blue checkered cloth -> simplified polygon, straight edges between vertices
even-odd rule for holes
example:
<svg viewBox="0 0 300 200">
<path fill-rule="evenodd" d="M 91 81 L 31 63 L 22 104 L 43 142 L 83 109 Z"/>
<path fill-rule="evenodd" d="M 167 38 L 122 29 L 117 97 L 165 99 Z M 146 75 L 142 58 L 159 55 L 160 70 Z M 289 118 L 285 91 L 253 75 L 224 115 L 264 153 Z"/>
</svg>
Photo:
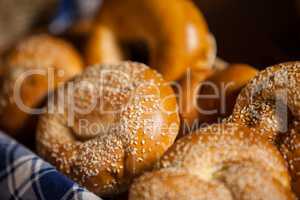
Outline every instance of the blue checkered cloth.
<svg viewBox="0 0 300 200">
<path fill-rule="evenodd" d="M 75 183 L 60 173 L 52 166 L 24 147 L 12 139 L 0 132 L 0 200 L 102 200 L 92 193 L 80 187 Z"/>
</svg>

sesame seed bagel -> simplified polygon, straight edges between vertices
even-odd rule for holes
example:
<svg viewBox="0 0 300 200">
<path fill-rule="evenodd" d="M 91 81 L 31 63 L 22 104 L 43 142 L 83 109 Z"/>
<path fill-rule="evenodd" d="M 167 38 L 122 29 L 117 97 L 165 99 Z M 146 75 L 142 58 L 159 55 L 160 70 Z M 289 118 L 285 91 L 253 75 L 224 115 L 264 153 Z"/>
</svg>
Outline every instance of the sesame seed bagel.
<svg viewBox="0 0 300 200">
<path fill-rule="evenodd" d="M 135 181 L 130 190 L 130 200 L 161 200 L 165 199 L 174 200 L 179 196 L 182 200 L 195 199 L 207 200 L 212 199 L 245 199 L 249 200 L 264 199 L 294 199 L 293 195 L 291 191 L 290 179 L 284 159 L 273 145 L 258 136 L 249 129 L 233 123 L 226 123 L 213 125 L 207 128 L 198 130 L 197 132 L 184 137 L 180 139 L 170 148 L 157 165 L 157 170 L 145 174 Z"/>
<path fill-rule="evenodd" d="M 197 177 L 182 170 L 170 168 L 166 168 L 150 173 L 146 173 L 141 177 L 135 181 L 130 191 L 129 198 L 131 200 L 166 200 L 164 199 L 173 200 L 179 199 L 182 200 L 208 200 L 212 199 L 217 200 L 232 199 L 231 196 L 230 191 L 227 190 L 225 186 L 215 181 L 208 182 Z"/>
<path fill-rule="evenodd" d="M 126 190 L 133 178 L 151 167 L 173 143 L 178 133 L 179 125 L 176 97 L 171 87 L 165 82 L 160 74 L 145 65 L 131 62 L 125 62 L 118 64 L 93 66 L 86 69 L 84 73 L 57 90 L 50 103 L 49 112 L 41 116 L 37 131 L 37 147 L 39 154 L 68 176 L 93 192 L 101 196 L 111 196 Z"/>
<path fill-rule="evenodd" d="M 147 173 L 137 180 L 133 185 L 131 190 L 129 199 L 132 200 L 174 200 L 178 199 L 183 200 L 244 200 L 268 200 L 283 200 L 294 199 L 293 194 L 287 190 L 276 180 L 269 176 L 268 172 L 260 166 L 256 166 L 252 163 L 248 165 L 239 163 L 231 165 L 226 169 L 223 169 L 215 175 L 215 180 L 207 181 L 185 171 L 171 168 L 162 169 L 151 173 Z"/>
<path fill-rule="evenodd" d="M 232 117 L 228 120 L 235 122 L 252 129 L 258 134 L 266 138 L 272 143 L 276 145 L 286 160 L 289 166 L 293 181 L 293 187 L 298 196 L 300 197 L 300 191 L 299 187 L 300 181 L 300 151 L 299 147 L 300 143 L 300 128 L 299 124 L 300 120 L 300 62 L 290 62 L 272 66 L 270 67 L 260 73 L 248 84 L 240 94 L 237 100 Z"/>
<path fill-rule="evenodd" d="M 8 132 L 15 135 L 27 122 L 30 116 L 27 110 L 40 106 L 45 97 L 59 85 L 63 83 L 78 74 L 82 72 L 82 62 L 80 57 L 76 50 L 68 43 L 60 39 L 47 35 L 36 35 L 25 39 L 18 44 L 16 46 L 9 54 L 7 59 L 3 63 L 2 77 L 0 85 L 0 126 Z"/>
<path fill-rule="evenodd" d="M 148 58 L 146 63 L 160 72 L 166 80 L 176 80 L 180 78 L 188 67 L 203 68 L 211 67 L 214 61 L 216 54 L 216 45 L 213 37 L 209 32 L 207 25 L 202 15 L 191 1 L 187 0 L 179 0 L 175 1 L 171 0 L 131 0 L 127 1 L 117 0 L 111 0 L 109 1 L 104 1 L 94 30 L 90 37 L 87 47 L 86 54 L 86 59 L 89 64 L 102 63 L 115 63 L 121 60 L 134 60 L 129 56 L 132 52 L 123 47 L 127 45 L 130 47 L 137 43 L 145 45 L 148 51 L 143 56 Z"/>
</svg>

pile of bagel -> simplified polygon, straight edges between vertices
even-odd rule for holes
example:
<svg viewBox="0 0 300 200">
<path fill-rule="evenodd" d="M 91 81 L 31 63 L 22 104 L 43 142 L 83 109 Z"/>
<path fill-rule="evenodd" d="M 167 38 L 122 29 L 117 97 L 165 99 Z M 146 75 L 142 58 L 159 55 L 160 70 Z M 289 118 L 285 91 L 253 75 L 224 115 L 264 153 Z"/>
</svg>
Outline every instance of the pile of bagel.
<svg viewBox="0 0 300 200">
<path fill-rule="evenodd" d="M 300 62 L 291 62 L 274 65 L 260 72 L 253 67 L 246 64 L 231 64 L 217 57 L 217 45 L 202 14 L 190 0 L 104 0 L 98 15 L 89 25 L 88 30 L 82 30 L 87 38 L 83 50 L 79 50 L 65 37 L 54 36 L 47 33 L 33 34 L 22 39 L 2 57 L 0 76 L 0 127 L 9 134 L 30 147 L 64 174 L 79 184 L 103 198 L 141 200 L 293 200 L 300 196 L 300 128 Z"/>
</svg>

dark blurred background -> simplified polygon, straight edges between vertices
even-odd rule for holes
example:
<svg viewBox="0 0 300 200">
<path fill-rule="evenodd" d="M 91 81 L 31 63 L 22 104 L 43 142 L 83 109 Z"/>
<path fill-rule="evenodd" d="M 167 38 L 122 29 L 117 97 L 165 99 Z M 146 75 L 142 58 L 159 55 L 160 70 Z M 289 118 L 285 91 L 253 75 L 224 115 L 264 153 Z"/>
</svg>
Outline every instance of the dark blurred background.
<svg viewBox="0 0 300 200">
<path fill-rule="evenodd" d="M 292 60 L 300 60 L 300 0 L 194 0 L 201 9 L 204 14 L 209 25 L 210 29 L 216 38 L 218 46 L 218 55 L 226 60 L 230 62 L 242 62 L 250 64 L 260 68 L 280 62 Z"/>
<path fill-rule="evenodd" d="M 194 0 L 205 16 L 211 31 L 215 35 L 218 46 L 218 56 L 229 62 L 240 63 L 247 63 L 260 68 L 280 62 L 294 60 L 300 60 L 300 0 Z M 101 0 L 0 0 L 0 51 L 10 46 L 17 38 L 30 32 L 34 26 L 37 29 L 47 29 L 56 34 L 60 35 L 80 18 L 89 17 L 93 16 L 94 8 L 99 6 Z"/>
</svg>

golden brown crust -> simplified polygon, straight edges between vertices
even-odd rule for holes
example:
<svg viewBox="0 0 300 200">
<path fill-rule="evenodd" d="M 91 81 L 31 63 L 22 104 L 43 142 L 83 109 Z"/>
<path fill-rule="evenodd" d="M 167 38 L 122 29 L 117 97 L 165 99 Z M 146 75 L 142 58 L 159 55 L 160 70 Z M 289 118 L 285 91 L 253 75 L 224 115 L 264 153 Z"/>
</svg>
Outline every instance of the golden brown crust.
<svg viewBox="0 0 300 200">
<path fill-rule="evenodd" d="M 231 114 L 237 97 L 240 91 L 247 83 L 252 78 L 259 72 L 254 68 L 248 65 L 242 64 L 232 64 L 228 66 L 225 64 L 215 64 L 220 66 L 217 66 L 213 69 L 190 70 L 186 72 L 186 76 L 179 81 L 179 88 L 176 90 L 178 94 L 182 124 L 181 127 L 181 134 L 187 134 L 194 131 L 208 123 L 216 122 L 223 119 Z M 216 61 L 220 63 L 224 61 Z"/>
<path fill-rule="evenodd" d="M 266 170 L 261 167 L 253 165 L 253 163 L 237 163 L 223 169 L 215 175 L 215 180 L 208 181 L 200 179 L 199 177 L 182 170 L 168 168 L 159 170 L 151 173 L 147 173 L 135 181 L 130 191 L 129 198 L 131 200 L 173 200 L 177 199 L 184 200 L 235 200 L 235 199 L 240 200 L 259 200 L 264 199 L 277 200 L 293 200 L 294 196 L 290 191 L 285 189 L 279 182 L 271 177 Z"/>
<path fill-rule="evenodd" d="M 177 199 L 184 200 L 208 200 L 212 199 L 217 200 L 232 199 L 230 191 L 226 189 L 225 185 L 221 184 L 217 181 L 213 181 L 209 182 L 202 180 L 198 177 L 188 173 L 185 171 L 176 169 L 168 168 L 157 171 L 151 173 L 147 173 L 140 178 L 135 181 L 131 188 L 129 196 L 129 200 L 166 200 L 164 199 L 173 200 Z"/>
<path fill-rule="evenodd" d="M 264 139 L 258 136 L 253 132 L 247 128 L 234 124 L 227 123 L 223 124 L 216 124 L 200 130 L 193 134 L 187 136 L 181 139 L 171 147 L 161 160 L 158 167 L 165 167 L 186 168 L 193 173 L 198 173 L 204 179 L 210 179 L 212 172 L 227 163 L 236 162 L 240 162 L 249 160 L 253 162 L 258 163 L 261 165 L 271 173 L 273 177 L 279 180 L 284 187 L 289 187 L 289 176 L 284 161 L 277 150 L 272 145 L 267 143 Z M 214 169 L 210 167 L 215 166 Z"/>
<path fill-rule="evenodd" d="M 1 85 L 0 94 L 1 103 L 0 106 L 0 120 L 2 128 L 6 129 L 9 133 L 14 134 L 21 128 L 22 128 L 29 117 L 29 115 L 19 108 L 18 102 L 29 108 L 34 108 L 40 105 L 46 96 L 59 85 L 78 74 L 81 73 L 82 67 L 81 58 L 73 47 L 68 43 L 62 40 L 46 35 L 37 35 L 28 38 L 18 44 L 9 55 L 3 66 L 3 77 Z M 53 78 L 50 85 L 50 80 L 49 76 Z M 19 94 L 20 99 L 17 98 Z"/>
<path fill-rule="evenodd" d="M 243 163 L 233 164 L 226 167 L 216 174 L 217 178 L 223 182 L 228 188 L 231 188 L 231 192 L 234 199 L 268 199 L 272 200 L 275 199 L 281 200 L 279 199 L 291 199 L 289 200 L 295 199 L 293 194 L 290 189 L 286 189 L 280 182 L 271 176 L 267 170 L 263 167 L 251 162 L 241 162 Z"/>
<path fill-rule="evenodd" d="M 233 115 L 229 120 L 251 128 L 256 131 L 257 134 L 261 135 L 277 146 L 288 163 L 293 180 L 294 189 L 298 196 L 300 192 L 298 185 L 300 178 L 299 179 L 300 166 L 299 159 L 300 154 L 299 145 L 300 139 L 299 135 L 300 105 L 300 97 L 299 93 L 300 85 L 300 62 L 291 62 L 277 65 L 268 68 L 257 75 L 243 90 L 239 96 L 235 106 Z"/>
<path fill-rule="evenodd" d="M 61 101 L 58 97 L 52 98 L 54 110 L 63 108 L 63 115 L 57 112 L 44 114 L 40 120 L 37 132 L 37 142 L 38 152 L 67 175 L 98 195 L 109 196 L 116 194 L 124 190 L 135 176 L 150 168 L 173 143 L 177 135 L 179 127 L 179 120 L 175 95 L 170 86 L 162 79 L 161 75 L 142 64 L 128 62 L 114 65 L 101 65 L 88 68 L 83 74 L 67 84 L 64 88 L 71 84 L 76 89 L 68 92 L 62 88 L 55 93 L 62 93 L 65 98 L 72 96 L 73 102 L 68 99 Z M 85 114 L 70 111 L 70 103 L 77 108 L 92 108 Z M 86 123 L 88 128 L 84 127 L 82 122 Z M 94 130 L 94 126 L 100 126 L 99 128 Z M 89 107 L 94 103 L 95 107 Z"/>
<path fill-rule="evenodd" d="M 156 171 L 148 173 L 135 181 L 130 192 L 130 200 L 142 200 L 153 199 L 157 200 L 166 199 L 177 199 L 175 194 L 182 195 L 184 199 L 252 199 L 293 199 L 293 195 L 290 190 L 290 178 L 283 158 L 273 145 L 258 136 L 249 129 L 235 124 L 228 123 L 224 124 L 216 124 L 205 129 L 201 129 L 196 133 L 187 136 L 180 139 L 171 147 L 158 164 Z M 181 185 L 183 190 L 178 189 Z M 202 187 L 207 189 L 202 191 Z"/>
<path fill-rule="evenodd" d="M 201 88 L 201 84 L 216 71 L 212 70 L 214 69 L 203 69 L 201 70 L 196 70 L 198 71 L 193 70 L 187 71 L 185 77 L 179 81 L 179 85 L 180 87 L 177 92 L 179 96 L 180 113 L 182 122 L 183 124 L 187 124 L 190 127 L 192 127 L 199 117 L 199 112 L 197 106 L 197 99 L 199 91 Z"/>
<path fill-rule="evenodd" d="M 226 69 L 218 71 L 208 78 L 200 89 L 198 95 L 200 96 L 198 99 L 198 106 L 203 111 L 199 114 L 198 121 L 201 123 L 211 123 L 216 122 L 221 119 L 227 117 L 232 113 L 235 102 L 238 95 L 242 89 L 258 72 L 254 67 L 244 64 L 230 64 Z M 207 98 L 207 96 L 211 96 L 211 98 Z"/>
<path fill-rule="evenodd" d="M 209 34 L 206 22 L 201 14 L 191 1 L 185 0 L 171 1 L 173 0 L 146 0 L 142 1 L 138 0 L 130 0 L 125 2 L 120 0 L 112 0 L 108 1 L 105 0 L 98 19 L 98 24 L 91 36 L 87 47 L 86 56 L 88 64 L 103 63 L 114 63 L 128 58 L 125 57 L 120 44 L 140 41 L 145 42 L 149 50 L 149 65 L 161 72 L 166 80 L 175 80 L 181 77 L 188 67 L 202 68 L 211 67 L 215 58 L 215 43 L 213 37 Z"/>
<path fill-rule="evenodd" d="M 182 129 L 181 134 L 185 134 L 195 129 L 196 130 L 200 122 L 199 119 L 199 107 L 198 103 L 199 93 L 204 82 L 205 82 L 212 76 L 219 73 L 227 68 L 229 64 L 219 58 L 216 58 L 212 68 L 188 68 L 185 73 L 183 77 L 177 82 L 180 84 L 176 85 L 180 88 L 176 87 L 176 91 L 178 96 L 179 108 L 182 123 L 181 127 Z"/>
</svg>

